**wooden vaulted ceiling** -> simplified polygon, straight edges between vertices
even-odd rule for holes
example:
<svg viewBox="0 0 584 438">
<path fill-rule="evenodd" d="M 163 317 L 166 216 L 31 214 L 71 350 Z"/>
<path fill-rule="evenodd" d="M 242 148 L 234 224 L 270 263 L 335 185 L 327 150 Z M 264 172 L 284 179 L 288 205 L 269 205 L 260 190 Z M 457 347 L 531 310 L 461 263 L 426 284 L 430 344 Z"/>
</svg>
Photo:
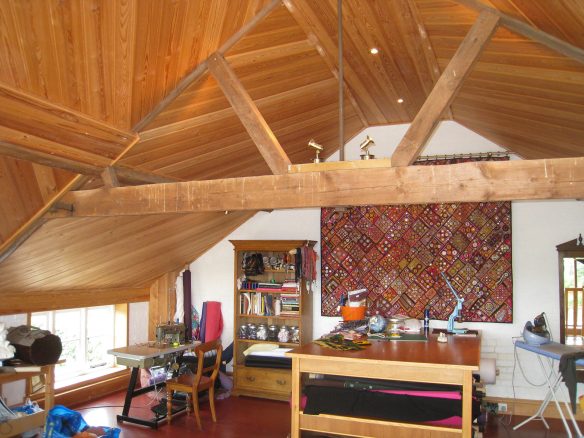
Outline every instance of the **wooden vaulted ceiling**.
<svg viewBox="0 0 584 438">
<path fill-rule="evenodd" d="M 339 149 L 338 115 L 337 0 L 178 0 L 165 2 L 134 0 L 72 0 L 66 1 L 0 0 L 0 292 L 99 290 L 148 286 L 155 278 L 193 260 L 255 213 L 243 210 L 229 213 L 206 211 L 176 214 L 89 218 L 72 217 L 67 192 L 104 187 L 102 195 L 120 185 L 249 177 L 282 173 L 283 156 L 293 164 L 309 163 L 314 153 L 306 145 L 312 137 L 325 146 L 325 157 Z M 441 119 L 452 119 L 527 160 L 584 157 L 584 0 L 343 0 L 344 52 L 344 113 L 345 141 L 369 126 L 413 122 L 483 8 L 493 8 L 504 17 L 452 101 L 441 114 Z M 371 46 L 380 49 L 376 57 L 368 53 Z"/>
</svg>

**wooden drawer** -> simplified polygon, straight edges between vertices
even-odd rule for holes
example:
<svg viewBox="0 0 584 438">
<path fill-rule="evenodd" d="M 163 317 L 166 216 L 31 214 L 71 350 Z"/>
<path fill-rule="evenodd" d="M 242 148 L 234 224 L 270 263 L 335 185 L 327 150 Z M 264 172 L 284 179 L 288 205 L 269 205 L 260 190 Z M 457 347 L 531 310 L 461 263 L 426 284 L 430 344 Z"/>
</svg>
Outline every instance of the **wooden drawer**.
<svg viewBox="0 0 584 438">
<path fill-rule="evenodd" d="M 245 367 L 237 367 L 236 372 L 236 387 L 237 391 L 248 393 L 250 392 L 257 393 L 265 392 L 268 393 L 277 393 L 282 395 L 288 397 L 291 392 L 291 370 L 286 370 Z"/>
</svg>

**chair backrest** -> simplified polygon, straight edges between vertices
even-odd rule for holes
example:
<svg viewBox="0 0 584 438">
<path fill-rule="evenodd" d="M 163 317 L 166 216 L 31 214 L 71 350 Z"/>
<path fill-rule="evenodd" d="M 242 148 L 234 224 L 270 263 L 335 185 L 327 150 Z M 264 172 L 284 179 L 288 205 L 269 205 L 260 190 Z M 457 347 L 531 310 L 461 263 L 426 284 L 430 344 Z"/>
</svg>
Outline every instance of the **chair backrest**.
<svg viewBox="0 0 584 438">
<path fill-rule="evenodd" d="M 221 362 L 222 350 L 222 345 L 220 339 L 219 339 L 201 344 L 195 347 L 195 353 L 197 357 L 197 371 L 195 381 L 195 385 L 198 385 L 201 377 L 203 374 L 213 371 L 210 377 L 211 381 L 215 381 L 218 373 Z M 215 360 L 213 364 L 205 367 L 204 364 L 205 360 L 204 359 L 205 354 L 212 351 L 215 352 Z"/>
</svg>

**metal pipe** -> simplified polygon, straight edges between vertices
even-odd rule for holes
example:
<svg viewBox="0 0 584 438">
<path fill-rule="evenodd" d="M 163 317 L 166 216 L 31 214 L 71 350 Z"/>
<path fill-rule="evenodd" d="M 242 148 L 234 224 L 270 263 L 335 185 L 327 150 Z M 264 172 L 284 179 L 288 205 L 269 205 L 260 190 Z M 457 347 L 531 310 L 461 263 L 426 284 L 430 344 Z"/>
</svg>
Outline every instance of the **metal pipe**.
<svg viewBox="0 0 584 438">
<path fill-rule="evenodd" d="M 338 46 L 339 82 L 339 161 L 344 161 L 344 96 L 344 80 L 343 57 L 343 35 L 342 12 L 342 0 L 338 0 Z"/>
</svg>

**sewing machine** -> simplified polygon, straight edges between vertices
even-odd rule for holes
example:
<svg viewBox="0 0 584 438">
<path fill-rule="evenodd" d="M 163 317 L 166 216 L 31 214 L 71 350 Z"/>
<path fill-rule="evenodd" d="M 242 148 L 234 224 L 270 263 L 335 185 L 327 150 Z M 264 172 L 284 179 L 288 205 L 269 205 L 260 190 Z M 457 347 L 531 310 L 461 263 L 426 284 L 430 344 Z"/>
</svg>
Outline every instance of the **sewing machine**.
<svg viewBox="0 0 584 438">
<path fill-rule="evenodd" d="M 156 327 L 156 341 L 160 344 L 177 345 L 185 343 L 185 324 L 161 324 Z"/>
</svg>

